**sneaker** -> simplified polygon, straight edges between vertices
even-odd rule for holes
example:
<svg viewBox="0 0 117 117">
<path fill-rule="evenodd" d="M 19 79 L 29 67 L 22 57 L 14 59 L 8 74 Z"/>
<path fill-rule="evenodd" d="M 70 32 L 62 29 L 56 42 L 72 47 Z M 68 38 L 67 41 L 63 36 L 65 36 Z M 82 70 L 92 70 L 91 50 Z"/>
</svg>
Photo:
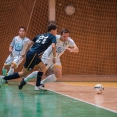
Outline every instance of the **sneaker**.
<svg viewBox="0 0 117 117">
<path fill-rule="evenodd" d="M 9 81 L 5 80 L 5 84 L 3 85 L 8 86 L 8 82 Z"/>
<path fill-rule="evenodd" d="M 4 78 L 3 80 L 4 76 L 0 76 L 0 89 L 4 83 L 5 85 L 5 81 Z"/>
<path fill-rule="evenodd" d="M 21 82 L 20 82 L 18 87 L 19 89 L 20 91 L 26 83 L 24 80 L 24 77 Z"/>
<path fill-rule="evenodd" d="M 39 86 L 35 86 L 35 90 L 37 91 L 38 90 L 47 91 L 47 89 L 43 87 L 45 86 L 42 84 Z"/>
<path fill-rule="evenodd" d="M 40 90 L 39 87 L 40 86 L 35 86 L 35 90 L 38 91 L 36 90 Z"/>
<path fill-rule="evenodd" d="M 47 91 L 47 90 L 48 89 L 44 88 L 44 84 L 41 84 L 39 87 L 40 90 Z"/>
</svg>

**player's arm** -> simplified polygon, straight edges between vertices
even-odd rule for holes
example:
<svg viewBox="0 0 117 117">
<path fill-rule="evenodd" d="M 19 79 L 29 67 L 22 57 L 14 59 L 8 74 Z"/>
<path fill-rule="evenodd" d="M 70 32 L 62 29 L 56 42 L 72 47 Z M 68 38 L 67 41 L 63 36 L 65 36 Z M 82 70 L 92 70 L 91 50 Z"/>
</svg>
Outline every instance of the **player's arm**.
<svg viewBox="0 0 117 117">
<path fill-rule="evenodd" d="M 33 41 L 30 41 L 26 50 L 26 54 L 28 51 L 34 43 Z"/>
<path fill-rule="evenodd" d="M 71 52 L 78 53 L 79 51 L 78 47 L 75 45 L 75 46 L 67 48 L 67 50 L 69 50 Z"/>
<path fill-rule="evenodd" d="M 12 53 L 14 45 L 15 45 L 15 37 L 14 37 L 9 47 L 9 52 Z"/>
<path fill-rule="evenodd" d="M 9 48 L 9 52 L 11 53 L 13 49 L 13 47 L 11 45 Z"/>
<path fill-rule="evenodd" d="M 37 37 L 36 36 L 33 40 L 32 39 L 28 45 L 27 49 L 26 50 L 26 54 L 28 51 L 35 42 Z"/>
<path fill-rule="evenodd" d="M 71 52 L 78 53 L 79 52 L 79 48 L 78 48 L 73 40 L 69 37 L 69 47 L 66 49 L 69 50 Z"/>
<path fill-rule="evenodd" d="M 53 57 L 53 61 L 55 64 L 56 60 L 56 44 L 54 43 L 52 43 L 52 47 Z"/>
<path fill-rule="evenodd" d="M 23 53 L 22 57 L 25 58 L 26 54 L 30 48 L 34 43 L 33 41 L 28 41 L 28 43 L 27 41 L 28 45 L 26 49 L 24 48 L 26 47 L 23 47 L 24 51 L 24 55 Z M 24 46 L 25 46 L 25 45 L 24 44 Z"/>
<path fill-rule="evenodd" d="M 56 37 L 53 37 L 52 42 L 52 46 L 53 58 L 53 63 L 56 63 Z"/>
</svg>

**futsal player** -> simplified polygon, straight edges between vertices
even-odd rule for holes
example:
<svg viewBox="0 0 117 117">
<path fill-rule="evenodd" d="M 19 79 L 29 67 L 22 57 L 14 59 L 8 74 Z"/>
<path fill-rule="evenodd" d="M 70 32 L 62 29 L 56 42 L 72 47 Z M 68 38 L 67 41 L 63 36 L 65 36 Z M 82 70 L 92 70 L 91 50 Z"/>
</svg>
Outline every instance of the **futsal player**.
<svg viewBox="0 0 117 117">
<path fill-rule="evenodd" d="M 53 64 L 53 62 L 52 58 L 53 58 L 52 48 L 50 45 L 48 48 L 44 53 L 42 56 L 42 60 L 45 65 L 46 65 L 46 69 L 48 69 L 50 67 L 53 69 L 54 73 L 48 76 L 43 80 L 42 79 L 41 83 L 37 80 L 35 88 L 35 90 L 47 90 L 43 88 L 43 84 L 48 83 L 46 82 L 51 82 L 56 81 L 57 78 L 61 78 L 62 74 L 62 65 L 60 60 L 60 56 L 66 51 L 64 50 L 68 50 L 70 52 L 75 52 L 75 53 L 79 52 L 79 50 L 74 41 L 69 36 L 69 31 L 66 29 L 62 29 L 60 33 L 60 35 L 56 35 L 56 42 L 57 40 L 56 47 L 56 63 Z M 35 71 L 33 72 L 21 81 L 20 86 L 19 84 L 19 89 L 22 89 L 23 85 L 21 84 L 26 84 L 26 82 L 28 82 L 30 79 L 37 78 L 37 75 L 38 71 Z M 24 82 L 25 82 L 25 83 L 21 83 Z"/>
<path fill-rule="evenodd" d="M 57 34 L 57 26 L 54 24 L 49 24 L 47 29 L 48 33 L 39 35 L 34 38 L 30 43 L 30 46 L 32 46 L 30 50 L 28 51 L 26 55 L 26 59 L 24 65 L 24 67 L 21 72 L 18 72 L 8 76 L 0 76 L 0 87 L 4 84 L 6 80 L 16 79 L 21 77 L 25 77 L 29 72 L 30 71 L 34 68 L 34 66 L 40 63 L 40 70 L 37 74 L 37 80 L 40 80 L 43 74 L 44 68 L 45 70 L 45 66 L 44 64 L 41 60 L 40 57 L 45 50 L 51 45 L 52 47 L 53 58 L 52 59 L 54 63 L 56 61 L 55 57 L 56 59 L 56 39 L 55 35 Z"/>
<path fill-rule="evenodd" d="M 30 42 L 30 39 L 26 37 L 26 28 L 24 27 L 20 27 L 19 30 L 19 35 L 14 37 L 10 45 L 9 49 L 9 53 L 10 53 L 4 64 L 3 68 L 2 69 L 2 75 L 7 76 L 5 75 L 10 75 L 14 73 L 14 69 L 18 68 L 19 64 L 22 62 L 25 57 L 25 55 L 27 51 L 28 46 Z M 10 67 L 9 71 L 8 72 L 7 74 L 7 69 Z M 8 83 L 7 81 L 6 83 Z"/>
</svg>

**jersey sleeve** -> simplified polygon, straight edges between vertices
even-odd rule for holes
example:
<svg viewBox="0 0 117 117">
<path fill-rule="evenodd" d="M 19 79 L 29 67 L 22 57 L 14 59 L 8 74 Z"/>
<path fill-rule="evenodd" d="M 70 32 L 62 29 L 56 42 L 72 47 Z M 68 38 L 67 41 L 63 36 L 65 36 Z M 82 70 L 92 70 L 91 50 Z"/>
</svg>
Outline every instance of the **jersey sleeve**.
<svg viewBox="0 0 117 117">
<path fill-rule="evenodd" d="M 72 47 L 76 46 L 75 42 L 70 38 L 69 37 L 70 43 L 69 41 L 69 46 Z"/>
<path fill-rule="evenodd" d="M 52 43 L 55 43 L 56 45 L 56 37 L 54 35 L 52 38 Z"/>
<path fill-rule="evenodd" d="M 28 39 L 27 41 L 28 45 L 30 43 L 30 39 Z"/>
<path fill-rule="evenodd" d="M 12 47 L 14 47 L 15 43 L 15 37 L 14 37 L 10 45 Z"/>
</svg>

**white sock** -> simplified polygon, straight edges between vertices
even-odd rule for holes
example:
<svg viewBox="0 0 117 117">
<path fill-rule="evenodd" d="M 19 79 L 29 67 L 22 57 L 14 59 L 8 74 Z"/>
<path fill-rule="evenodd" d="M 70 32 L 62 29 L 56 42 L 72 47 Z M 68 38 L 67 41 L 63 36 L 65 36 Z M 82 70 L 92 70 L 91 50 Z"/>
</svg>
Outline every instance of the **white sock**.
<svg viewBox="0 0 117 117">
<path fill-rule="evenodd" d="M 56 74 L 51 74 L 53 75 L 50 75 L 43 80 L 42 79 L 41 84 L 44 84 L 48 82 L 53 82 L 57 80 L 56 76 L 54 75 Z"/>
<path fill-rule="evenodd" d="M 25 78 L 24 79 L 25 82 L 27 82 L 32 79 L 35 78 L 37 78 L 37 75 L 38 71 L 35 71 L 30 74 Z"/>
<path fill-rule="evenodd" d="M 5 76 L 6 76 L 7 72 L 7 69 L 3 68 L 2 69 L 2 75 Z"/>
<path fill-rule="evenodd" d="M 9 72 L 8 70 L 8 75 L 12 75 L 14 73 L 14 69 L 10 67 Z"/>
</svg>

